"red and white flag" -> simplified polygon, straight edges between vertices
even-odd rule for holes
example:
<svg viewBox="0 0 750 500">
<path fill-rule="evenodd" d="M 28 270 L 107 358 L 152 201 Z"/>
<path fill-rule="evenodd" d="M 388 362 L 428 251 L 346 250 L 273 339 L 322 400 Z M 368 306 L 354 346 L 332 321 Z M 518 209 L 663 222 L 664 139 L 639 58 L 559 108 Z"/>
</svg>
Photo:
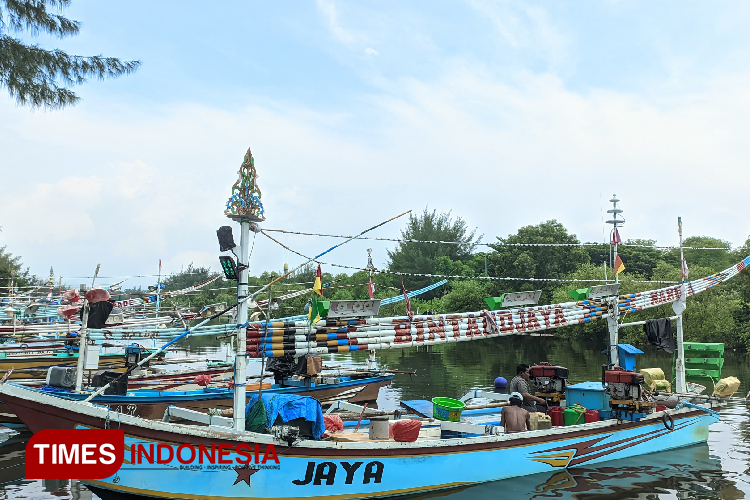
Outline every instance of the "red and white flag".
<svg viewBox="0 0 750 500">
<path fill-rule="evenodd" d="M 410 300 L 405 288 L 403 280 L 403 274 L 401 277 L 403 294 L 405 299 L 407 316 L 409 317 L 410 321 L 413 320 L 414 313 L 411 310 Z"/>
<path fill-rule="evenodd" d="M 620 237 L 618 229 L 614 229 L 612 235 L 612 245 L 616 245 L 622 243 L 622 241 Z"/>
<path fill-rule="evenodd" d="M 689 270 L 685 259 L 683 256 L 682 261 L 682 277 L 683 279 L 687 279 L 689 274 Z"/>
<path fill-rule="evenodd" d="M 373 279 L 370 279 L 368 285 L 368 294 L 370 298 L 370 299 L 374 299 L 374 284 L 372 280 Z"/>
</svg>

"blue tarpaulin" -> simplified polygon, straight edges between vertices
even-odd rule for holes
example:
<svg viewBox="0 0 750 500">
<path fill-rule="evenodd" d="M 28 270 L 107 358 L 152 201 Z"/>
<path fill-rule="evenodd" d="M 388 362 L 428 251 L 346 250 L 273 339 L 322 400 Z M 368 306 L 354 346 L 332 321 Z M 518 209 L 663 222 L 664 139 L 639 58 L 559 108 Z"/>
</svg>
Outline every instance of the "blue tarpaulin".
<svg viewBox="0 0 750 500">
<path fill-rule="evenodd" d="M 313 424 L 313 438 L 318 440 L 325 431 L 322 409 L 319 401 L 311 397 L 305 396 L 282 394 L 263 394 L 262 398 L 267 414 L 267 427 L 271 428 L 279 415 L 284 423 L 298 418 L 303 418 Z M 248 395 L 248 403 L 246 407 L 246 416 L 249 412 L 253 405 L 257 402 L 258 398 L 257 394 Z"/>
</svg>

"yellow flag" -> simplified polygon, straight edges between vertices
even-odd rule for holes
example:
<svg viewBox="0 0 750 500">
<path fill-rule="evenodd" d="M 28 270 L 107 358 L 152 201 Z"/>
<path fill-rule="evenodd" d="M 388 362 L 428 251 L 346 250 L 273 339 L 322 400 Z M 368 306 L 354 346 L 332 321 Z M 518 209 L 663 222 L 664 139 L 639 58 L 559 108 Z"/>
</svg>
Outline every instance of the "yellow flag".
<svg viewBox="0 0 750 500">
<path fill-rule="evenodd" d="M 615 261 L 614 270 L 615 268 L 615 273 L 616 275 L 625 270 L 625 267 L 619 255 L 617 255 Z"/>
<path fill-rule="evenodd" d="M 313 290 L 317 295 L 322 296 L 322 281 L 321 268 L 319 263 L 317 270 L 316 277 L 314 283 Z"/>
</svg>

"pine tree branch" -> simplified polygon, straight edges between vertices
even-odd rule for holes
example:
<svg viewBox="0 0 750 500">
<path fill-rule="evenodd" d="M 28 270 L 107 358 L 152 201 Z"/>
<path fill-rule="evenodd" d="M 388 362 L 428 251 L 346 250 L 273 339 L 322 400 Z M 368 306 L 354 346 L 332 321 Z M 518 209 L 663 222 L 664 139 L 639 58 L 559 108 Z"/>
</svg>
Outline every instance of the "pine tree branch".
<svg viewBox="0 0 750 500">
<path fill-rule="evenodd" d="M 136 71 L 140 66 L 140 61 L 121 61 L 117 58 L 97 56 L 89 57 L 70 55 L 60 50 L 45 50 L 37 46 L 26 46 L 19 40 L 0 34 L 0 86 L 5 86 L 19 104 L 55 109 L 78 103 L 79 97 L 65 86 L 84 83 L 88 78 L 93 77 L 98 79 L 111 78 Z M 58 86 L 57 80 L 61 80 L 63 84 Z"/>
<path fill-rule="evenodd" d="M 39 31 L 43 31 L 61 38 L 78 34 L 80 27 L 80 23 L 62 16 L 48 13 L 46 5 L 56 6 L 61 10 L 69 4 L 71 0 L 3 0 L 8 14 L 8 22 L 2 21 L 0 10 L 0 24 L 8 26 L 11 31 L 19 32 L 27 30 L 33 35 L 38 35 Z"/>
</svg>

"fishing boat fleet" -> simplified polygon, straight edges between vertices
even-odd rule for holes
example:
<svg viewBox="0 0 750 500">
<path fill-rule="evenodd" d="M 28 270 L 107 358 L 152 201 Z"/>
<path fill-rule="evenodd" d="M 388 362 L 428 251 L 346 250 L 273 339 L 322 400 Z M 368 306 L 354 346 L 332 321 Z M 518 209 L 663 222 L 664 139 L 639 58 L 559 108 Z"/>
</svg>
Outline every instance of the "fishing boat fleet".
<svg viewBox="0 0 750 500">
<path fill-rule="evenodd" d="M 385 223 L 375 226 L 324 251 L 253 293 L 248 292 L 249 249 L 253 233 L 261 233 L 265 217 L 252 154 L 248 149 L 224 214 L 240 227 L 240 245 L 235 245 L 230 225 L 217 231 L 221 251 L 234 253 L 220 257 L 226 278 L 238 280 L 236 304 L 206 313 L 198 324 L 189 327 L 183 313 L 165 320 L 129 314 L 125 305 L 110 325 L 90 323 L 91 315 L 106 323 L 98 313 L 110 295 L 102 289 L 81 290 L 79 306 L 72 290 L 58 307 L 49 295 L 47 303 L 8 301 L 0 336 L 15 343 L 0 348 L 0 423 L 25 426 L 34 433 L 45 429 L 124 429 L 126 453 L 119 471 L 111 477 L 81 479 L 101 498 L 233 499 L 238 498 L 372 498 L 448 489 L 642 455 L 706 442 L 710 425 L 717 422 L 724 393 L 704 394 L 686 380 L 691 358 L 686 358 L 681 319 L 689 297 L 718 286 L 750 266 L 750 256 L 720 273 L 640 293 L 620 294 L 618 281 L 571 291 L 571 301 L 539 306 L 539 292 L 522 292 L 487 298 L 487 310 L 423 315 L 379 316 L 379 307 L 389 300 L 322 301 L 323 283 L 315 281 L 307 315 L 274 320 L 267 313 L 271 304 L 260 297 L 277 281 Z M 473 390 L 457 399 L 436 397 L 431 400 L 402 401 L 398 411 L 378 409 L 372 403 L 398 372 L 372 367 L 360 369 L 323 365 L 323 356 L 363 350 L 401 349 L 547 332 L 595 321 L 606 322 L 610 346 L 602 360 L 602 380 L 569 386 L 567 368 L 540 362 L 528 371 L 536 388 L 533 397 L 544 401 L 522 432 L 508 427 L 508 405 L 514 399 L 502 383 L 489 390 Z M 676 322 L 675 388 L 648 386 L 619 339 L 619 329 L 644 322 L 622 323 L 622 315 L 671 304 Z M 230 336 L 235 354 L 231 363 L 170 370 L 168 350 L 187 336 L 200 335 Z M 193 461 L 199 450 L 229 449 L 227 467 L 206 467 Z M 159 348 L 127 343 L 121 353 L 98 352 L 103 343 L 138 339 L 167 342 Z M 621 221 L 616 196 L 610 211 L 615 233 Z M 152 460 L 154 446 L 169 449 L 168 459 Z M 248 377 L 248 367 L 260 364 L 260 374 Z M 228 324 L 209 323 L 231 312 Z M 68 316 L 55 323 L 51 308 Z M 84 381 L 89 366 L 95 366 L 97 374 Z M 418 292 L 393 297 L 392 301 L 407 300 Z"/>
</svg>

